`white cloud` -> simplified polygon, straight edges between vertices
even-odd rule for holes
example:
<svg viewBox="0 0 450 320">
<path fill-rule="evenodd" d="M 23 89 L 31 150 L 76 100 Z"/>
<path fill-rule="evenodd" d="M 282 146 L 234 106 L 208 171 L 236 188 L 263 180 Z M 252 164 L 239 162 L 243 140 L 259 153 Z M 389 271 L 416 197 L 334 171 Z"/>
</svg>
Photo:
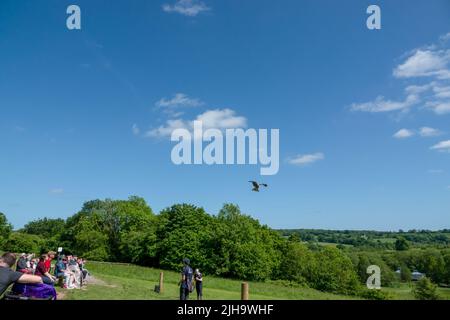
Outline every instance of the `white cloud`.
<svg viewBox="0 0 450 320">
<path fill-rule="evenodd" d="M 418 96 L 414 94 L 407 95 L 406 101 L 397 101 L 385 100 L 384 96 L 379 96 L 373 101 L 359 104 L 355 103 L 351 105 L 351 111 L 358 111 L 374 113 L 398 111 L 404 110 L 409 108 L 415 104 L 419 102 Z"/>
<path fill-rule="evenodd" d="M 208 110 L 202 114 L 198 115 L 196 121 L 203 121 L 203 128 L 215 128 L 219 129 L 236 128 L 243 128 L 247 126 L 247 119 L 244 117 L 235 115 L 235 111 L 227 108 L 228 109 L 222 109 Z"/>
<path fill-rule="evenodd" d="M 351 111 L 358 111 L 374 113 L 385 112 L 398 112 L 405 113 L 414 108 L 418 110 L 423 109 L 432 111 L 437 115 L 442 115 L 450 113 L 450 40 L 450 33 L 440 37 L 438 42 L 429 46 L 413 50 L 408 53 L 400 64 L 393 68 L 393 76 L 398 79 L 408 79 L 409 85 L 404 89 L 405 95 L 405 100 L 393 100 L 378 96 L 375 100 L 364 103 L 354 103 L 351 107 Z M 418 82 L 426 77 L 431 79 L 428 85 Z M 411 84 L 412 80 L 417 82 Z"/>
<path fill-rule="evenodd" d="M 428 170 L 428 173 L 433 174 L 440 174 L 444 172 L 444 170 L 440 169 L 432 169 Z"/>
<path fill-rule="evenodd" d="M 144 136 L 147 137 L 170 137 L 172 133 L 174 130 L 183 128 L 190 130 L 189 123 L 183 120 L 179 119 L 170 119 L 166 121 L 165 125 L 163 125 L 157 128 L 152 129 L 146 132 Z"/>
<path fill-rule="evenodd" d="M 203 12 L 206 12 L 212 10 L 205 3 L 199 0 L 178 0 L 175 4 L 171 5 L 167 4 L 162 5 L 163 11 L 170 13 L 178 13 L 187 16 L 194 17 Z"/>
<path fill-rule="evenodd" d="M 168 98 L 163 98 L 158 101 L 157 101 L 155 105 L 160 108 L 169 108 L 190 107 L 195 107 L 202 106 L 204 103 L 198 99 L 194 98 L 191 98 L 187 95 L 183 93 L 176 93 L 172 98 L 166 99 Z"/>
<path fill-rule="evenodd" d="M 135 135 L 139 135 L 140 133 L 140 128 L 136 125 L 138 124 L 133 124 L 132 129 L 132 133 Z"/>
<path fill-rule="evenodd" d="M 450 152 L 450 140 L 445 140 L 447 141 L 442 141 L 435 145 L 430 148 L 430 149 L 439 151 L 444 152 Z"/>
<path fill-rule="evenodd" d="M 415 133 L 411 130 L 407 129 L 401 129 L 393 135 L 393 137 L 399 139 L 403 139 L 408 138 L 414 136 Z"/>
<path fill-rule="evenodd" d="M 434 85 L 433 90 L 435 93 L 435 97 L 439 99 L 450 98 L 450 86 L 444 87 L 435 86 Z"/>
<path fill-rule="evenodd" d="M 441 134 L 440 130 L 434 128 L 428 127 L 421 127 L 419 131 L 420 136 L 425 137 L 433 137 L 441 135 Z"/>
<path fill-rule="evenodd" d="M 442 35 L 440 38 L 441 43 L 442 42 L 445 42 L 450 40 L 450 32 L 445 35 Z"/>
<path fill-rule="evenodd" d="M 423 93 L 429 90 L 435 86 L 436 84 L 435 82 L 431 82 L 431 83 L 424 85 L 411 85 L 405 88 L 405 92 L 409 94 L 413 94 L 418 95 Z"/>
<path fill-rule="evenodd" d="M 174 130 L 182 128 L 192 131 L 193 127 L 194 121 L 202 121 L 204 131 L 205 130 L 211 128 L 222 130 L 230 128 L 243 128 L 247 127 L 247 119 L 242 116 L 237 116 L 234 110 L 226 108 L 227 109 L 220 109 L 208 110 L 203 113 L 198 115 L 194 120 L 172 119 L 167 120 L 165 124 L 157 128 L 150 130 L 144 135 L 148 137 L 170 137 Z"/>
<path fill-rule="evenodd" d="M 304 166 L 324 159 L 325 157 L 323 153 L 313 153 L 315 154 L 311 154 L 299 155 L 295 157 L 288 160 L 289 163 L 295 165 Z"/>
<path fill-rule="evenodd" d="M 64 193 L 64 189 L 60 188 L 56 188 L 52 189 L 48 192 L 51 194 L 62 194 Z"/>
<path fill-rule="evenodd" d="M 450 101 L 430 101 L 425 104 L 425 106 L 428 108 L 432 110 L 438 115 L 442 115 L 450 113 Z"/>
<path fill-rule="evenodd" d="M 441 50 L 437 51 L 427 50 L 421 50 L 419 49 L 402 64 L 396 67 L 393 72 L 394 76 L 398 78 L 408 78 L 430 76 L 435 76 L 440 79 L 446 79 L 450 78 L 450 71 L 446 69 L 447 65 L 450 60 L 450 50 Z"/>
</svg>

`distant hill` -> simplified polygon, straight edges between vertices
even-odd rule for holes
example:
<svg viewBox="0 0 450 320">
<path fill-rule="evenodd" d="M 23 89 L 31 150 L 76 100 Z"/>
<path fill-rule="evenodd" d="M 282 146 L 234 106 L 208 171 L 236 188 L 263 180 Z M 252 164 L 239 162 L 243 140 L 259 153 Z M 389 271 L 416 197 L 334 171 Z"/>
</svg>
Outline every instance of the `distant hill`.
<svg viewBox="0 0 450 320">
<path fill-rule="evenodd" d="M 386 231 L 354 230 L 335 230 L 313 229 L 280 229 L 276 231 L 284 237 L 288 237 L 295 235 L 305 242 L 309 242 L 330 243 L 346 245 L 357 246 L 392 247 L 395 242 L 398 238 L 403 237 L 413 245 L 450 245 L 450 229 L 445 229 L 437 231 L 424 230 L 394 231 L 390 232 Z"/>
</svg>

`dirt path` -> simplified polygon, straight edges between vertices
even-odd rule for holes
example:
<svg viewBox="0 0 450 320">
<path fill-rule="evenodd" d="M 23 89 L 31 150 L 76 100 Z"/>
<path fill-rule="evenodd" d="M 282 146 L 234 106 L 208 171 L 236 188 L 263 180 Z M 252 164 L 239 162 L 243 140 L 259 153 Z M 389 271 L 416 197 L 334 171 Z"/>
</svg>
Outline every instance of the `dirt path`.
<svg viewBox="0 0 450 320">
<path fill-rule="evenodd" d="M 95 277 L 91 276 L 90 276 L 87 282 L 87 285 L 92 284 L 92 285 L 107 286 L 111 286 L 109 285 L 104 281 Z"/>
</svg>

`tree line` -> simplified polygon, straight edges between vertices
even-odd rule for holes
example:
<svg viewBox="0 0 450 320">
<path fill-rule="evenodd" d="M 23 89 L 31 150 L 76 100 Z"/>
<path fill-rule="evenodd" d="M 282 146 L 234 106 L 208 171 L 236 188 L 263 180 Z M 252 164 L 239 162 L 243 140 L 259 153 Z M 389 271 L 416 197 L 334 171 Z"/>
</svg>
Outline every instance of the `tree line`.
<svg viewBox="0 0 450 320">
<path fill-rule="evenodd" d="M 273 280 L 302 285 L 328 292 L 352 295 L 367 295 L 364 285 L 367 278 L 366 269 L 370 264 L 378 264 L 382 269 L 383 286 L 396 281 L 394 270 L 401 268 L 404 280 L 408 281 L 408 270 L 419 268 L 428 274 L 435 283 L 450 283 L 450 251 L 443 249 L 426 250 L 422 252 L 410 250 L 385 253 L 364 251 L 305 243 L 296 232 L 285 238 L 277 231 L 271 229 L 250 216 L 242 213 L 237 205 L 225 204 L 216 215 L 210 215 L 202 208 L 187 204 L 176 204 L 155 214 L 143 198 L 133 196 L 126 200 L 94 200 L 84 203 L 80 211 L 66 219 L 41 219 L 29 222 L 21 230 L 13 231 L 4 214 L 0 214 L 0 249 L 5 251 L 41 253 L 63 246 L 66 253 L 73 253 L 90 260 L 132 263 L 145 266 L 174 270 L 179 270 L 182 259 L 188 257 L 194 267 L 199 268 L 206 274 L 238 279 L 260 281 Z"/>
<path fill-rule="evenodd" d="M 412 230 L 406 231 L 400 230 L 396 232 L 376 231 L 342 230 L 301 229 L 283 229 L 278 230 L 282 236 L 287 237 L 293 234 L 297 234 L 302 241 L 311 242 L 318 242 L 331 243 L 369 248 L 390 249 L 396 249 L 396 242 L 391 240 L 404 239 L 414 246 L 421 246 L 432 245 L 444 247 L 450 245 L 450 229 L 445 229 L 437 231 L 423 230 Z"/>
</svg>

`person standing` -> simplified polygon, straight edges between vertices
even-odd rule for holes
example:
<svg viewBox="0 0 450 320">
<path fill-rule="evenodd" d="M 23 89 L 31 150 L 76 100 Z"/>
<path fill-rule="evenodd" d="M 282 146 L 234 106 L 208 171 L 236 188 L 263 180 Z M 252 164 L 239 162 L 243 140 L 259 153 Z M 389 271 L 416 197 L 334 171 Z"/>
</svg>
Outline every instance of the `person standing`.
<svg viewBox="0 0 450 320">
<path fill-rule="evenodd" d="M 194 276 L 196 289 L 197 295 L 197 300 L 203 300 L 203 295 L 202 290 L 203 280 L 202 275 L 199 270 L 198 267 L 195 271 L 195 275 Z"/>
<path fill-rule="evenodd" d="M 180 300 L 187 300 L 189 299 L 189 295 L 193 290 L 193 282 L 192 284 L 193 278 L 193 271 L 191 267 L 190 266 L 190 261 L 188 258 L 184 258 L 186 259 L 183 259 L 183 267 L 181 275 L 180 288 Z"/>
</svg>

